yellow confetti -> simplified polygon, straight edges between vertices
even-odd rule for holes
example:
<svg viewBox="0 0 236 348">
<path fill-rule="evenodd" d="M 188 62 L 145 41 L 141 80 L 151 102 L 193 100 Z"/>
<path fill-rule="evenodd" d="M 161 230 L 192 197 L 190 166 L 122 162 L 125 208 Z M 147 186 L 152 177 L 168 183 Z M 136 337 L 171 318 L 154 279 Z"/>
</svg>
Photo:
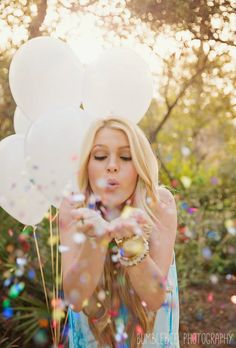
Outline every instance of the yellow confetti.
<svg viewBox="0 0 236 348">
<path fill-rule="evenodd" d="M 48 245 L 55 245 L 59 240 L 59 236 L 51 236 L 53 237 L 50 236 L 47 242 Z"/>
<path fill-rule="evenodd" d="M 85 299 L 82 304 L 82 307 L 84 307 L 88 305 L 88 299 Z"/>
<path fill-rule="evenodd" d="M 63 310 L 59 309 L 55 309 L 52 314 L 53 320 L 59 321 L 65 317 L 65 314 Z"/>
<path fill-rule="evenodd" d="M 190 187 L 192 182 L 191 178 L 190 178 L 186 176 L 182 176 L 180 179 L 185 188 L 189 188 Z"/>
<path fill-rule="evenodd" d="M 132 213 L 132 212 L 136 209 L 130 206 L 126 205 L 122 211 L 121 216 L 123 218 L 128 218 Z"/>
</svg>

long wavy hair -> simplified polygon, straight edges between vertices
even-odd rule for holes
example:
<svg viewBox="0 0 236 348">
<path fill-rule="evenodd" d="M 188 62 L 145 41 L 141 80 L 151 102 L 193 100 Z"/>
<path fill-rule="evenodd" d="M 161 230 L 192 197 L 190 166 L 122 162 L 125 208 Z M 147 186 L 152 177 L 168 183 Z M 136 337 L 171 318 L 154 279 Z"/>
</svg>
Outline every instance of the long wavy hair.
<svg viewBox="0 0 236 348">
<path fill-rule="evenodd" d="M 90 328 L 100 347 L 117 347 L 115 336 L 117 332 L 116 314 L 119 309 L 121 304 L 124 304 L 128 310 L 128 317 L 125 328 L 131 347 L 142 347 L 141 340 L 137 340 L 137 333 L 143 337 L 145 333 L 152 332 L 154 324 L 154 319 L 155 313 L 148 310 L 134 290 L 128 275 L 123 267 L 117 262 L 112 262 L 112 248 L 109 248 L 107 253 L 103 272 L 99 282 L 92 296 L 88 301 L 88 305 L 83 308 L 83 312 L 87 315 Z M 78 175 L 78 182 L 79 190 L 88 198 L 92 191 L 89 183 L 88 170 L 88 162 L 96 133 L 103 127 L 121 130 L 127 135 L 130 146 L 132 159 L 133 163 L 138 174 L 138 178 L 136 186 L 132 196 L 132 206 L 140 208 L 146 213 L 148 222 L 146 231 L 154 227 L 156 218 L 151 208 L 150 201 L 157 203 L 159 199 L 158 192 L 158 163 L 149 142 L 141 129 L 135 124 L 121 118 L 109 117 L 109 118 L 95 121 L 91 126 L 86 134 L 84 143 L 82 144 Z M 99 291 L 104 291 L 106 295 L 103 301 L 99 300 Z M 96 306 L 99 301 L 100 307 Z M 108 244 L 111 246 L 116 242 Z"/>
</svg>

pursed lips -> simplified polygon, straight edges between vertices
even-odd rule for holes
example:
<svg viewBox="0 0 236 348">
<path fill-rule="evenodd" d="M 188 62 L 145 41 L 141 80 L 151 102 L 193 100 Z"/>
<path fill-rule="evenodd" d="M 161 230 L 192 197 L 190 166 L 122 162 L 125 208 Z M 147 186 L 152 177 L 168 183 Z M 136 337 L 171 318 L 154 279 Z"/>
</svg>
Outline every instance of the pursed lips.
<svg viewBox="0 0 236 348">
<path fill-rule="evenodd" d="M 116 179 L 115 179 L 107 179 L 107 188 L 116 188 L 121 185 L 120 184 Z"/>
</svg>

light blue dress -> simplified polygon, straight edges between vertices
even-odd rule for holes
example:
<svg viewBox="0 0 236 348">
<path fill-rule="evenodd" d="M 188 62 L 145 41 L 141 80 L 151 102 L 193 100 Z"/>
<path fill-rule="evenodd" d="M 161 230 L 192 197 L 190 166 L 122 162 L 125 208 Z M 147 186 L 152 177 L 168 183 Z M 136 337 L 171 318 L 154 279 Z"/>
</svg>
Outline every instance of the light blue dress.
<svg viewBox="0 0 236 348">
<path fill-rule="evenodd" d="M 175 258 L 175 254 L 171 265 L 168 274 L 167 286 L 170 291 L 166 293 L 166 298 L 160 309 L 157 311 L 155 320 L 153 333 L 146 334 L 142 343 L 142 348 L 179 348 L 179 307 L 178 284 Z M 82 311 L 78 313 L 73 311 L 69 308 L 68 318 L 69 324 L 69 348 L 97 348 L 98 346 L 96 341 L 90 329 L 86 315 Z M 121 317 L 125 312 L 126 308 L 122 306 L 120 310 Z M 119 348 L 130 348 L 126 343 L 122 345 L 118 345 Z"/>
</svg>

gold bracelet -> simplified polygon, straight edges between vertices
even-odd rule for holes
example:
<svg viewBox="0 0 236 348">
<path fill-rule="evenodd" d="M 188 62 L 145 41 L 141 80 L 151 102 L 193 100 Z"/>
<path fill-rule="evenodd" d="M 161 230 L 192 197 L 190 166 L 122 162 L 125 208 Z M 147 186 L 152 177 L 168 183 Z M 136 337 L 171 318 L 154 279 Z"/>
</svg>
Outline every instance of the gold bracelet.
<svg viewBox="0 0 236 348">
<path fill-rule="evenodd" d="M 123 239 L 122 242 L 119 243 L 119 248 L 123 251 L 125 255 L 128 254 L 128 255 L 127 257 L 130 259 L 131 258 L 136 257 L 144 252 L 145 247 L 145 243 L 147 243 L 146 238 L 145 240 L 144 236 L 135 235 L 130 238 Z M 132 254 L 130 255 L 129 255 L 130 253 Z"/>
<path fill-rule="evenodd" d="M 119 251 L 120 256 L 119 260 L 122 265 L 128 267 L 136 265 L 142 261 L 149 253 L 149 246 L 148 241 L 144 238 L 143 237 L 143 241 L 144 251 L 143 252 L 135 256 L 130 258 L 122 256 L 121 256 L 120 252 L 120 248 Z"/>
</svg>

